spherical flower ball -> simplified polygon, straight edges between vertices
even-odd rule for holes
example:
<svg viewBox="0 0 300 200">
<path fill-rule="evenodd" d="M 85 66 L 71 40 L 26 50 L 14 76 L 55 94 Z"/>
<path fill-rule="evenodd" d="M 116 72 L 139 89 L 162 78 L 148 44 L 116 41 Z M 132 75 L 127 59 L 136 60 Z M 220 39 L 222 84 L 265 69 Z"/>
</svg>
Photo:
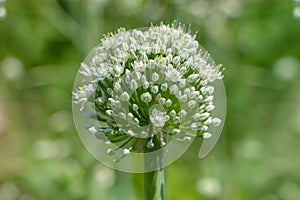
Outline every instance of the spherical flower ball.
<svg viewBox="0 0 300 200">
<path fill-rule="evenodd" d="M 214 92 L 215 88 L 212 83 L 223 78 L 223 67 L 215 64 L 208 54 L 199 44 L 195 38 L 196 36 L 179 23 L 168 25 L 162 23 L 158 25 L 152 25 L 147 29 L 135 29 L 128 32 L 122 27 L 114 34 L 105 35 L 100 44 L 81 66 L 73 92 L 73 101 L 75 105 L 75 119 L 78 115 L 86 117 L 76 121 L 77 127 L 84 125 L 87 131 L 77 130 L 84 133 L 83 139 L 88 146 L 87 148 L 103 162 L 112 167 L 119 168 L 123 171 L 134 168 L 138 173 L 142 168 L 150 171 L 165 166 L 171 163 L 183 153 L 195 137 L 200 137 L 207 141 L 213 134 L 209 132 L 209 127 L 222 125 L 222 120 L 211 115 L 215 108 L 214 99 Z M 143 164 L 142 167 L 132 167 L 132 163 L 148 160 L 155 161 L 157 157 L 162 158 L 160 163 Z"/>
</svg>

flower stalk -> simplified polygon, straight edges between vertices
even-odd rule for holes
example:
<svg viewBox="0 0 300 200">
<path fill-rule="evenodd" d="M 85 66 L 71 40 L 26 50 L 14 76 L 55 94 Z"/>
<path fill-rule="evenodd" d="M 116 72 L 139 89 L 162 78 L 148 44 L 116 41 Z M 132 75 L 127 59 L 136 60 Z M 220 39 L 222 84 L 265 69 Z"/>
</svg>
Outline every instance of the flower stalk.
<svg viewBox="0 0 300 200">
<path fill-rule="evenodd" d="M 155 166 L 158 162 L 159 167 L 160 166 L 157 170 L 149 172 L 145 172 L 144 175 L 144 192 L 145 200 L 163 200 L 165 199 L 164 186 L 164 170 L 162 164 L 162 162 L 163 156 L 161 152 L 158 156 L 158 157 L 154 158 L 144 157 L 144 164 L 146 165 L 150 165 L 154 164 Z M 154 148 L 158 151 L 161 147 L 160 143 L 157 137 L 153 137 Z M 145 145 L 144 149 L 145 153 L 149 152 L 149 150 Z M 150 127 L 152 127 L 152 124 L 150 124 Z M 149 135 L 153 133 L 149 132 Z M 149 130 L 152 131 L 152 128 Z"/>
<path fill-rule="evenodd" d="M 148 172 L 144 173 L 144 186 L 145 200 L 163 200 L 165 199 L 164 186 L 164 169 L 162 168 L 156 171 Z"/>
</svg>

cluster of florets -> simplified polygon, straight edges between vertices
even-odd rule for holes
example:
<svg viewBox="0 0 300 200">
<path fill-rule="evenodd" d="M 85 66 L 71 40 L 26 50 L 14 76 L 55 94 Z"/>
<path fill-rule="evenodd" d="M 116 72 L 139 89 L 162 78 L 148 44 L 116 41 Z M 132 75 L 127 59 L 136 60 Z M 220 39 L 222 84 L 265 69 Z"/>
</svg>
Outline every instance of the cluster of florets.
<svg viewBox="0 0 300 200">
<path fill-rule="evenodd" d="M 214 87 L 210 84 L 216 80 L 222 78 L 221 66 L 215 65 L 206 51 L 201 48 L 195 39 L 195 35 L 190 34 L 182 25 L 167 25 L 161 24 L 157 26 L 152 26 L 146 30 L 137 30 L 127 31 L 121 28 L 114 34 L 107 35 L 102 39 L 102 43 L 96 48 L 96 53 L 88 63 L 82 63 L 80 73 L 91 81 L 76 90 L 73 94 L 74 102 L 80 104 L 82 111 L 88 101 L 94 102 L 97 120 L 106 123 L 101 127 L 89 126 L 88 130 L 97 137 L 109 143 L 115 143 L 118 147 L 108 149 L 107 154 L 112 155 L 119 150 L 123 150 L 120 156 L 114 160 L 118 161 L 131 151 L 142 152 L 162 147 L 167 144 L 170 139 L 185 141 L 191 141 L 196 135 L 208 139 L 212 135 L 207 131 L 210 125 L 218 126 L 222 121 L 217 118 L 212 118 L 211 113 L 215 107 L 213 103 L 213 97 Z"/>
</svg>

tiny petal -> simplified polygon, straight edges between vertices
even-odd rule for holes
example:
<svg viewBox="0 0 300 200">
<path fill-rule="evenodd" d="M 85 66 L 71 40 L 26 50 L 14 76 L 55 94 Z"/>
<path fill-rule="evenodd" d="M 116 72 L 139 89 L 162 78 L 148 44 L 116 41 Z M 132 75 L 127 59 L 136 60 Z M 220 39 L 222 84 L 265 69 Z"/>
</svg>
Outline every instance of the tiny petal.
<svg viewBox="0 0 300 200">
<path fill-rule="evenodd" d="M 172 85 L 169 90 L 170 90 L 170 93 L 174 95 L 178 92 L 178 86 L 176 85 Z"/>
<path fill-rule="evenodd" d="M 187 114 L 188 113 L 184 110 L 182 110 L 179 112 L 179 116 L 182 118 L 186 116 Z"/>
<path fill-rule="evenodd" d="M 141 96 L 141 100 L 145 103 L 147 103 L 151 102 L 152 98 L 151 94 L 149 92 L 145 92 L 147 93 L 143 93 Z"/>
<path fill-rule="evenodd" d="M 173 128 L 172 133 L 176 135 L 180 133 L 181 132 L 180 129 L 174 129 Z"/>
<path fill-rule="evenodd" d="M 130 154 L 130 150 L 128 149 L 123 149 L 123 155 L 127 155 Z"/>
<path fill-rule="evenodd" d="M 151 92 L 155 94 L 157 94 L 159 89 L 158 90 L 158 86 L 152 86 L 151 88 Z"/>
<path fill-rule="evenodd" d="M 175 69 L 176 68 L 169 67 L 169 68 L 166 72 L 166 77 L 174 82 L 178 82 L 181 78 L 181 76 L 180 72 Z"/>
<path fill-rule="evenodd" d="M 181 79 L 179 83 L 179 87 L 182 88 L 184 88 L 186 85 L 186 79 Z"/>
<path fill-rule="evenodd" d="M 191 128 L 193 131 L 197 131 L 198 129 L 198 124 L 197 123 L 193 123 L 191 124 Z"/>
<path fill-rule="evenodd" d="M 184 94 L 187 94 L 189 96 L 191 91 L 190 88 L 185 88 L 184 90 Z"/>
<path fill-rule="evenodd" d="M 205 131 L 205 133 L 208 129 L 208 126 L 205 125 L 200 128 L 201 131 Z"/>
<path fill-rule="evenodd" d="M 170 113 L 170 116 L 175 116 L 176 115 L 176 111 L 175 110 L 171 110 L 173 111 L 170 111 L 169 115 Z"/>
<path fill-rule="evenodd" d="M 150 85 L 148 81 L 145 81 L 142 85 L 144 89 L 145 89 L 149 88 L 149 84 Z"/>
<path fill-rule="evenodd" d="M 196 113 L 193 115 L 193 119 L 196 121 L 200 120 L 201 113 L 200 115 L 200 113 Z"/>
<path fill-rule="evenodd" d="M 128 113 L 127 116 L 129 120 L 130 118 L 130 120 L 134 118 L 134 115 L 132 113 Z"/>
<path fill-rule="evenodd" d="M 148 133 L 144 131 L 141 132 L 141 137 L 146 138 L 148 135 Z"/>
<path fill-rule="evenodd" d="M 158 73 L 154 72 L 152 75 L 152 80 L 153 82 L 157 82 L 159 80 L 159 76 Z"/>
<path fill-rule="evenodd" d="M 189 142 L 193 139 L 191 137 L 187 136 L 186 136 L 182 139 L 185 141 Z"/>
<path fill-rule="evenodd" d="M 134 137 L 132 136 L 136 136 L 135 135 L 134 131 L 130 130 L 127 131 L 129 132 L 127 132 L 129 136 Z"/>
<path fill-rule="evenodd" d="M 210 138 L 212 135 L 212 134 L 208 132 L 204 132 L 206 133 L 203 133 L 203 138 L 206 139 Z"/>
<path fill-rule="evenodd" d="M 212 124 L 212 118 L 210 117 L 205 121 L 204 122 L 205 125 L 209 125 Z"/>
<path fill-rule="evenodd" d="M 205 100 L 205 102 L 212 102 L 214 98 L 214 96 L 210 95 L 212 96 L 208 96 Z"/>
<path fill-rule="evenodd" d="M 183 95 L 179 98 L 180 102 L 184 102 L 183 103 L 187 101 L 187 95 L 185 94 Z"/>
<path fill-rule="evenodd" d="M 177 56 L 173 58 L 173 62 L 176 66 L 180 64 L 180 58 L 181 57 Z"/>
<path fill-rule="evenodd" d="M 198 91 L 194 91 L 190 93 L 189 98 L 193 99 L 197 99 L 198 96 L 200 96 L 200 92 Z"/>
<path fill-rule="evenodd" d="M 209 86 L 207 87 L 207 91 L 209 94 L 213 94 L 214 90 L 214 87 L 213 86 Z"/>
<path fill-rule="evenodd" d="M 192 83 L 196 81 L 199 77 L 199 75 L 197 74 L 192 74 L 188 76 L 187 81 L 187 82 Z"/>
<path fill-rule="evenodd" d="M 166 103 L 166 99 L 164 98 L 160 98 L 158 101 L 159 105 L 162 106 Z"/>
<path fill-rule="evenodd" d="M 153 143 L 152 139 L 148 141 L 147 144 L 147 148 L 149 148 L 149 149 L 154 147 L 154 143 Z"/>
<path fill-rule="evenodd" d="M 199 117 L 199 121 L 200 119 L 201 121 L 207 119 L 210 115 L 210 113 L 206 112 L 205 113 L 201 113 Z"/>
<path fill-rule="evenodd" d="M 88 128 L 88 131 L 92 134 L 96 134 L 98 132 L 96 128 L 97 127 L 91 126 L 93 127 Z"/>
<path fill-rule="evenodd" d="M 163 83 L 161 86 L 161 90 L 164 91 L 166 91 L 168 88 L 168 84 L 167 83 Z"/>
<path fill-rule="evenodd" d="M 113 66 L 115 74 L 118 76 L 123 73 L 124 69 L 119 65 L 114 65 L 114 68 Z"/>
<path fill-rule="evenodd" d="M 133 111 L 137 111 L 139 109 L 138 105 L 134 104 L 132 106 Z"/>
<path fill-rule="evenodd" d="M 125 114 L 122 112 L 119 113 L 120 118 L 126 120 L 126 114 Z"/>
<path fill-rule="evenodd" d="M 218 118 L 213 118 L 212 121 L 212 125 L 217 126 L 219 126 L 221 124 L 221 120 Z"/>
<path fill-rule="evenodd" d="M 215 106 L 211 104 L 206 107 L 206 111 L 209 112 L 213 110 L 214 110 Z"/>
<path fill-rule="evenodd" d="M 169 99 L 168 99 L 165 104 L 168 108 L 169 107 L 172 105 L 172 101 Z"/>
<path fill-rule="evenodd" d="M 120 96 L 120 99 L 123 101 L 129 101 L 130 97 L 127 92 L 123 92 Z"/>
<path fill-rule="evenodd" d="M 190 108 L 194 108 L 196 105 L 196 101 L 192 100 L 188 102 L 188 107 Z"/>
<path fill-rule="evenodd" d="M 113 112 L 112 110 L 106 110 L 106 112 L 105 113 L 110 116 L 114 113 Z"/>
<path fill-rule="evenodd" d="M 173 118 L 174 123 L 176 124 L 180 123 L 180 117 L 177 116 Z"/>
<path fill-rule="evenodd" d="M 115 154 L 116 150 L 115 148 L 110 148 L 107 150 L 107 154 L 110 155 L 110 156 Z"/>
<path fill-rule="evenodd" d="M 115 82 L 114 85 L 114 90 L 117 91 L 117 92 L 121 90 L 121 85 L 117 82 Z"/>
<path fill-rule="evenodd" d="M 130 83 L 130 89 L 135 90 L 138 88 L 138 84 L 136 80 L 134 79 L 132 79 Z"/>
</svg>

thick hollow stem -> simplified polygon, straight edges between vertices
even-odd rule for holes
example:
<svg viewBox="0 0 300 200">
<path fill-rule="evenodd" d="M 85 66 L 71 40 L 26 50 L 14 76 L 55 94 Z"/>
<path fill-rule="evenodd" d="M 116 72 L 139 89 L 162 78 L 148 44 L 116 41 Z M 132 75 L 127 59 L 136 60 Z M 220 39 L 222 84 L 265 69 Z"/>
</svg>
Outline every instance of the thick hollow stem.
<svg viewBox="0 0 300 200">
<path fill-rule="evenodd" d="M 158 169 L 160 170 L 145 173 L 144 176 L 144 182 L 145 196 L 145 200 L 164 200 L 164 169 Z"/>
<path fill-rule="evenodd" d="M 151 158 L 145 157 L 144 162 L 145 162 L 145 166 L 154 164 L 152 163 L 154 162 L 158 162 L 158 166 L 160 166 L 160 168 L 155 171 L 149 172 L 144 173 L 144 186 L 145 200 L 164 200 L 164 170 L 162 167 L 162 161 L 163 157 L 161 153 L 159 156 L 155 158 Z M 160 142 L 156 135 L 155 137 L 154 135 L 153 140 L 154 146 L 152 150 L 157 150 L 161 148 Z M 145 147 L 143 152 L 149 152 L 149 148 Z M 151 136 L 152 129 L 152 126 L 150 124 L 150 128 L 149 132 Z"/>
</svg>

